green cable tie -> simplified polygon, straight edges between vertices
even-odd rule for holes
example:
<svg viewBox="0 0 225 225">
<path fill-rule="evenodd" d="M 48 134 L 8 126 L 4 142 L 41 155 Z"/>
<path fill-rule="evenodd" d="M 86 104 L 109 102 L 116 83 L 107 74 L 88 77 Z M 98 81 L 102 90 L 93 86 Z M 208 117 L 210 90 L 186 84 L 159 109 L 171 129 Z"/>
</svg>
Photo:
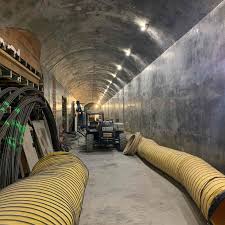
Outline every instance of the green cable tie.
<svg viewBox="0 0 225 225">
<path fill-rule="evenodd" d="M 2 107 L 0 108 L 0 112 L 1 112 L 5 113 L 6 111 L 4 107 Z"/>
<path fill-rule="evenodd" d="M 19 141 L 19 144 L 22 145 L 24 140 L 24 138 L 22 136 Z"/>
<path fill-rule="evenodd" d="M 4 100 L 3 105 L 4 105 L 8 107 L 10 106 L 9 102 L 5 101 Z"/>
<path fill-rule="evenodd" d="M 15 107 L 15 110 L 17 114 L 20 113 L 21 109 L 17 107 L 16 109 Z"/>
<path fill-rule="evenodd" d="M 7 142 L 10 146 L 12 143 L 10 138 L 7 138 Z"/>
<path fill-rule="evenodd" d="M 13 148 L 16 149 L 16 145 L 17 146 L 15 142 L 13 142 L 12 145 Z"/>
<path fill-rule="evenodd" d="M 23 127 L 22 125 L 21 132 L 23 134 L 24 134 L 26 130 L 26 125 L 24 125 Z"/>
<path fill-rule="evenodd" d="M 15 123 L 15 127 L 16 127 L 20 130 L 21 129 L 21 125 L 20 122 L 16 121 Z"/>
<path fill-rule="evenodd" d="M 16 144 L 16 139 L 11 137 L 7 137 L 9 138 L 6 138 L 6 143 L 14 150 L 15 150 L 17 145 Z"/>
<path fill-rule="evenodd" d="M 6 113 L 7 112 L 5 108 L 5 107 L 9 107 L 11 105 L 7 102 L 5 100 L 0 108 L 0 112 Z"/>
<path fill-rule="evenodd" d="M 14 127 L 18 128 L 18 130 L 22 133 L 24 133 L 26 128 L 25 129 L 24 125 L 22 125 L 19 121 L 13 120 L 11 122 L 11 126 L 16 126 Z"/>
<path fill-rule="evenodd" d="M 11 126 L 15 126 L 15 120 L 11 120 Z"/>
</svg>

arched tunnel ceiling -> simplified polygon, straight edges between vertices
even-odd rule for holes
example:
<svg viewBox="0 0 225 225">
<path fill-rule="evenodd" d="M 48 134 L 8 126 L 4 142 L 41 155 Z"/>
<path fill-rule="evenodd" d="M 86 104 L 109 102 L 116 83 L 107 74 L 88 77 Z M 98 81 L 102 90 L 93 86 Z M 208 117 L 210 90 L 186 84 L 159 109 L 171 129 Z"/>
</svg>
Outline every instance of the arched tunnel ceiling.
<svg viewBox="0 0 225 225">
<path fill-rule="evenodd" d="M 42 52 L 41 63 L 47 73 L 53 73 L 56 78 L 74 97 L 85 103 L 98 101 L 105 91 L 109 84 L 109 87 L 102 100 L 103 102 L 110 98 L 122 87 L 130 81 L 169 47 L 190 29 L 223 0 L 0 0 L 1 4 L 0 15 L 0 26 L 17 27 L 27 29 L 36 34 L 42 44 Z M 124 49 L 131 49 L 131 55 L 127 58 Z M 122 65 L 123 69 L 119 71 L 116 65 Z M 141 27 L 148 29 L 141 32 Z"/>
</svg>

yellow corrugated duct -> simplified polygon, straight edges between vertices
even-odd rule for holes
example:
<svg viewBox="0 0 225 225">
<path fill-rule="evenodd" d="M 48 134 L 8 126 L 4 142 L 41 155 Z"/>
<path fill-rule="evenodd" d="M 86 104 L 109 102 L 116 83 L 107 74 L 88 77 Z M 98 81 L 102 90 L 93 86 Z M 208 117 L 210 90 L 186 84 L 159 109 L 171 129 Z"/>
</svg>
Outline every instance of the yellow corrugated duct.
<svg viewBox="0 0 225 225">
<path fill-rule="evenodd" d="M 203 160 L 199 158 L 183 152 L 160 146 L 152 140 L 144 138 L 142 138 L 137 148 L 137 152 L 140 157 L 143 158 L 153 165 L 169 175 L 185 187 L 197 205 L 201 210 L 205 218 L 209 221 L 214 225 L 225 225 L 225 176 L 220 172 L 207 163 Z"/>
<path fill-rule="evenodd" d="M 35 166 L 30 177 L 9 186 L 0 192 L 0 225 L 5 225 L 9 224 L 14 225 L 26 224 L 39 225 L 77 225 L 79 221 L 84 193 L 88 178 L 88 170 L 81 160 L 71 153 L 61 152 L 54 152 L 41 159 Z"/>
<path fill-rule="evenodd" d="M 139 143 L 140 142 L 142 137 L 140 133 L 139 132 L 135 133 L 137 134 L 131 135 L 125 148 L 123 152 L 124 155 L 135 155 L 136 153 L 137 147 Z"/>
</svg>

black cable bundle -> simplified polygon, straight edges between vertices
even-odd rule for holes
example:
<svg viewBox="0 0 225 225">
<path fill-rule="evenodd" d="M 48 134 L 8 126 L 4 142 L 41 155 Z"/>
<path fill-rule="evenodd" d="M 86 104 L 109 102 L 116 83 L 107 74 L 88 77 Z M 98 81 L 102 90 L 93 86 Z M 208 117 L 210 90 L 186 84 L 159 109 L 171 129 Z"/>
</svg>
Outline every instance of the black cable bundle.
<svg viewBox="0 0 225 225">
<path fill-rule="evenodd" d="M 38 107 L 42 112 L 45 117 L 48 124 L 51 135 L 52 143 L 54 151 L 59 151 L 61 150 L 59 141 L 57 131 L 55 120 L 50 107 L 48 103 L 41 92 L 35 89 L 30 87 L 18 88 L 11 87 L 7 88 L 0 92 L 0 157 L 0 188 L 3 188 L 17 180 L 19 175 L 19 171 L 24 133 L 31 114 L 34 109 Z M 9 110 L 11 106 L 11 113 Z"/>
</svg>

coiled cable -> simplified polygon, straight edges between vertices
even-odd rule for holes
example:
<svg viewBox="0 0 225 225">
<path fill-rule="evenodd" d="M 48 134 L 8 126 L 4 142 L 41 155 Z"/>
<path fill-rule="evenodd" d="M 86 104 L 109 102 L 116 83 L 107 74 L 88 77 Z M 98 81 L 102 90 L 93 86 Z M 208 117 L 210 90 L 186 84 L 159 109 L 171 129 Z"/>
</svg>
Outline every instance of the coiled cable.
<svg viewBox="0 0 225 225">
<path fill-rule="evenodd" d="M 10 88 L 3 89 L 0 93 L 0 136 L 0 189 L 14 182 L 18 179 L 19 173 L 19 165 L 21 156 L 21 152 L 25 130 L 27 124 L 34 109 L 38 109 L 42 115 L 46 118 L 50 133 L 53 147 L 54 151 L 61 151 L 61 146 L 58 137 L 57 129 L 54 117 L 50 107 L 48 103 L 41 92 L 31 87 L 18 88 L 16 87 L 8 87 Z"/>
</svg>

